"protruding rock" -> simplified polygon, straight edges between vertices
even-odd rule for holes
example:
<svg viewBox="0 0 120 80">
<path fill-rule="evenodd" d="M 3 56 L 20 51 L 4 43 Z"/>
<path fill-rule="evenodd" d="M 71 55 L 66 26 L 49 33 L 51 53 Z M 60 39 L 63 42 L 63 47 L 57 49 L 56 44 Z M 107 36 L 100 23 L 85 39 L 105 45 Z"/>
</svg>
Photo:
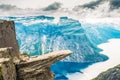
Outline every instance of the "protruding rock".
<svg viewBox="0 0 120 80">
<path fill-rule="evenodd" d="M 2 78 L 0 78 L 0 79 L 7 80 L 54 80 L 54 75 L 50 70 L 50 66 L 57 61 L 62 59 L 67 56 L 72 52 L 68 50 L 58 51 L 50 53 L 36 57 L 27 57 L 19 54 L 19 50 L 18 45 L 16 38 L 14 23 L 13 21 L 0 21 L 0 69 L 2 73 Z M 20 59 L 23 58 L 25 59 Z M 17 66 L 17 71 L 16 69 Z"/>
<path fill-rule="evenodd" d="M 34 57 L 30 58 L 27 62 L 22 63 L 18 65 L 17 64 L 18 76 L 19 80 L 54 80 L 54 76 L 52 72 L 50 71 L 50 67 L 51 65 L 59 60 L 60 60 L 69 55 L 72 53 L 70 50 L 64 50 L 62 51 L 58 51 L 42 55 L 43 56 Z"/>
</svg>

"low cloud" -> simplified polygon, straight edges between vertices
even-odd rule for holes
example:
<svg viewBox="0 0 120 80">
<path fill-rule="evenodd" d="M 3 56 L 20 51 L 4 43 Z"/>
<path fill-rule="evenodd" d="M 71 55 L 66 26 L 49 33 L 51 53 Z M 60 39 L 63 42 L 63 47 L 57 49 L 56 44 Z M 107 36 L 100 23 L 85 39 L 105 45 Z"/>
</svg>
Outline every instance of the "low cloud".
<svg viewBox="0 0 120 80">
<path fill-rule="evenodd" d="M 110 8 L 111 10 L 120 8 L 120 0 L 110 0 Z"/>
<path fill-rule="evenodd" d="M 55 2 L 51 4 L 50 5 L 43 9 L 43 11 L 46 11 L 57 10 L 60 8 L 61 8 L 61 3 L 57 2 Z"/>
<path fill-rule="evenodd" d="M 88 3 L 81 5 L 75 6 L 73 10 L 77 11 L 82 8 L 82 9 L 86 8 L 90 9 L 94 9 L 103 3 L 105 0 L 99 0 L 95 1 L 92 1 Z"/>
<path fill-rule="evenodd" d="M 49 5 L 45 5 L 48 7 L 36 8 L 38 9 L 34 8 L 36 9 L 31 8 L 27 8 L 21 9 L 23 8 L 18 8 L 18 5 L 17 7 L 13 5 L 4 4 L 0 4 L 0 9 L 1 13 L 0 15 L 41 15 L 39 14 L 46 15 L 44 14 L 48 15 L 52 15 L 52 14 L 56 16 L 62 15 L 65 16 L 65 15 L 68 16 L 78 17 L 79 16 L 80 18 L 84 17 L 82 18 L 96 17 L 94 18 L 99 17 L 120 17 L 120 0 L 95 0 L 97 1 L 92 1 L 88 3 L 80 4 L 77 6 L 75 4 L 75 8 L 74 6 L 72 7 L 65 7 L 66 5 L 65 6 L 62 2 L 62 4 L 59 2 L 53 2 L 53 3 Z"/>
<path fill-rule="evenodd" d="M 93 1 L 87 4 L 82 5 L 83 8 L 89 8 L 94 9 L 94 8 L 99 6 L 104 0 L 96 0 L 98 1 Z"/>
<path fill-rule="evenodd" d="M 12 5 L 4 4 L 0 4 L 0 10 L 6 10 L 4 11 L 11 10 L 18 9 L 16 6 Z"/>
</svg>

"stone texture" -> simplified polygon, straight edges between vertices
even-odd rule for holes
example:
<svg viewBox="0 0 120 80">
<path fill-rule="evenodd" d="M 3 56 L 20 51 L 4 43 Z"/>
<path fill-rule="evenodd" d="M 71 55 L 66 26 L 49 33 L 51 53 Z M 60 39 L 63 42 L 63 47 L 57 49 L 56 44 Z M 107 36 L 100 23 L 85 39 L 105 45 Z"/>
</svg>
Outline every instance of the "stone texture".
<svg viewBox="0 0 120 80">
<path fill-rule="evenodd" d="M 9 60 L 10 61 L 5 61 L 1 64 L 1 68 L 2 72 L 3 80 L 16 80 L 16 69 L 14 63 Z"/>
<path fill-rule="evenodd" d="M 12 58 L 17 57 L 13 54 L 12 54 L 14 51 L 15 50 L 11 47 L 8 47 L 4 48 L 0 48 L 0 58 L 7 58 L 14 59 Z"/>
<path fill-rule="evenodd" d="M 71 51 L 67 50 L 62 50 L 64 51 L 58 51 L 46 54 L 41 56 L 35 57 L 31 57 L 28 61 L 17 65 L 18 80 L 54 80 L 54 75 L 50 70 L 50 66 L 57 61 L 62 59 L 67 56 L 71 54 Z"/>
<path fill-rule="evenodd" d="M 102 73 L 92 80 L 120 80 L 120 64 L 116 66 L 115 67 L 108 70 Z"/>
<path fill-rule="evenodd" d="M 16 68 L 13 62 L 13 60 L 11 54 L 12 53 L 14 53 L 12 51 L 14 50 L 11 48 L 0 48 L 0 62 L 1 66 L 0 64 L 2 76 L 3 80 L 16 80 Z"/>
<path fill-rule="evenodd" d="M 2 20 L 0 22 L 0 48 L 11 47 L 13 47 L 14 51 L 12 54 L 12 55 L 17 56 L 18 56 L 19 52 L 19 50 L 18 43 L 17 43 L 15 30 L 14 21 L 10 21 Z"/>
<path fill-rule="evenodd" d="M 20 62 L 19 64 L 14 64 L 14 60 L 16 59 L 12 59 L 15 57 L 12 54 L 14 50 L 12 50 L 14 49 L 9 47 L 7 48 L 0 48 L 0 64 L 2 75 L 3 80 L 54 80 L 54 74 L 51 72 L 50 67 L 51 65 L 57 61 L 62 59 L 67 56 L 71 54 L 71 51 L 67 50 L 58 51 L 42 55 L 41 56 L 31 57 L 24 62 Z"/>
</svg>

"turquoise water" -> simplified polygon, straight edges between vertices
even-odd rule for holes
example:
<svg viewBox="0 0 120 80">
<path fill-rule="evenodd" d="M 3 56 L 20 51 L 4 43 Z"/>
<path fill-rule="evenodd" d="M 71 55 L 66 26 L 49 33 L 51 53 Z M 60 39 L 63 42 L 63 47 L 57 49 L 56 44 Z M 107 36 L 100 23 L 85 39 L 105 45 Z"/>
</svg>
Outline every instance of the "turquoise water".
<svg viewBox="0 0 120 80">
<path fill-rule="evenodd" d="M 21 17 L 0 17 L 0 19 L 9 20 L 14 20 L 15 22 L 16 35 L 19 44 L 20 50 L 21 52 L 25 52 L 29 53 L 30 56 L 32 56 L 44 54 L 54 51 L 59 50 L 63 50 L 68 49 L 73 51 L 73 52 L 70 56 L 55 64 L 51 67 L 52 71 L 55 72 L 56 76 L 55 79 L 58 80 L 62 79 L 63 77 L 63 80 L 67 80 L 66 74 L 71 73 L 77 72 L 86 67 L 94 63 L 104 61 L 108 59 L 108 57 L 102 54 L 99 54 L 100 50 L 101 52 L 102 50 L 96 46 L 109 40 L 107 39 L 116 38 L 120 38 L 120 32 L 119 25 L 115 24 L 107 23 L 98 23 L 94 24 L 82 23 L 77 20 L 71 18 L 65 17 L 60 17 L 58 23 L 54 23 L 55 18 L 51 16 L 31 16 L 23 17 L 25 16 Z"/>
<path fill-rule="evenodd" d="M 80 62 L 82 63 L 78 62 L 80 63 L 76 62 L 59 62 L 55 63 L 54 65 L 52 65 L 51 69 L 55 74 L 55 80 L 68 80 L 68 78 L 66 76 L 68 73 L 70 73 L 68 74 L 77 72 L 84 73 L 79 70 L 84 69 L 86 68 L 90 65 L 94 63 L 88 62 Z"/>
<path fill-rule="evenodd" d="M 79 71 L 81 71 L 84 73 L 76 72 L 72 74 L 67 74 L 67 78 L 70 80 L 91 80 L 101 73 L 102 72 L 103 72 L 119 64 L 120 64 L 120 57 L 119 59 L 120 55 L 120 48 L 119 50 L 120 46 L 120 39 L 113 39 L 115 38 L 108 40 L 108 42 L 100 44 L 100 45 L 97 46 L 102 49 L 104 50 L 100 53 L 107 55 L 109 58 L 110 59 L 106 61 L 93 64 L 88 67 L 85 68 Z"/>
<path fill-rule="evenodd" d="M 28 54 L 32 56 L 44 54 L 54 51 L 59 50 L 64 50 L 68 49 L 74 52 L 68 57 L 64 59 L 64 62 L 95 62 L 104 61 L 108 59 L 108 57 L 104 55 L 99 54 L 99 51 L 101 51 L 98 47 L 97 49 L 97 45 L 94 45 L 92 39 L 91 39 L 88 37 L 92 35 L 87 35 L 86 30 L 88 28 L 86 27 L 81 25 L 81 23 L 77 20 L 72 19 L 67 17 L 60 17 L 59 21 L 58 23 L 54 23 L 54 17 L 42 16 L 30 16 L 26 17 L 1 17 L 1 19 L 13 20 L 15 21 L 15 25 L 17 38 L 19 44 L 20 50 L 21 52 L 25 52 L 30 53 Z M 101 36 L 99 35 L 94 35 L 97 36 Z M 84 29 L 85 27 L 86 29 Z"/>
</svg>

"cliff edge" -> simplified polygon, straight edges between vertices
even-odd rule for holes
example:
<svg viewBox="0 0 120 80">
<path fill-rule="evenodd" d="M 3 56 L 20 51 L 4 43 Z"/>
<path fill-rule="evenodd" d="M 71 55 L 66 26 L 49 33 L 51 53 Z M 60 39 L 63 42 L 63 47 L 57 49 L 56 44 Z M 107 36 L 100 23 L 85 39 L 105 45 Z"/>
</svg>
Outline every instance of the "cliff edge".
<svg viewBox="0 0 120 80">
<path fill-rule="evenodd" d="M 54 80 L 54 73 L 51 72 L 50 67 L 51 65 L 67 56 L 71 54 L 72 52 L 69 50 L 65 50 L 57 51 L 46 54 L 39 56 L 31 57 L 24 55 L 20 54 L 17 39 L 16 41 L 16 37 L 15 30 L 14 21 L 9 21 L 3 20 L 1 21 L 0 22 L 0 80 Z"/>
</svg>

